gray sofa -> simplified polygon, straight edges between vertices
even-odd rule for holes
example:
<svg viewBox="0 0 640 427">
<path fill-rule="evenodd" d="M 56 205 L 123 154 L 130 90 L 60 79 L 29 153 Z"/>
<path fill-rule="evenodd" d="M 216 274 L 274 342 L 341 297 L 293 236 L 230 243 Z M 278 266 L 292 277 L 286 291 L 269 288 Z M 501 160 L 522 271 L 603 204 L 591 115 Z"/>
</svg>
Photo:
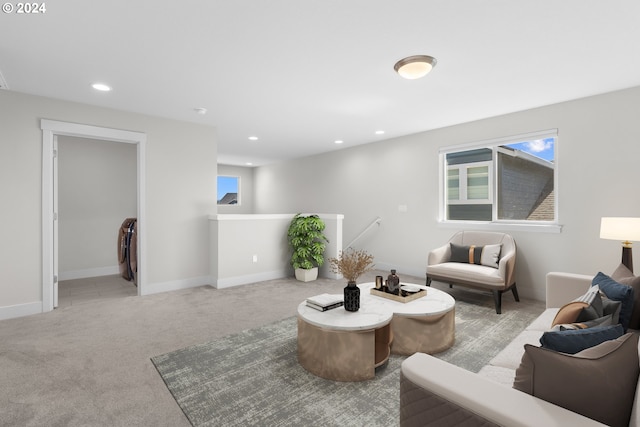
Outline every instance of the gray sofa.
<svg viewBox="0 0 640 427">
<path fill-rule="evenodd" d="M 417 353 L 403 361 L 401 372 L 401 406 L 400 423 L 401 427 L 418 426 L 451 426 L 455 425 L 476 426 L 494 425 L 511 426 L 580 426 L 605 425 L 565 408 L 512 388 L 513 383 L 525 352 L 525 343 L 539 348 L 541 335 L 549 329 L 560 307 L 584 294 L 590 287 L 593 277 L 566 273 L 548 273 L 546 287 L 546 310 L 521 333 L 504 349 L 476 374 L 425 354 Z M 638 409 L 639 394 L 636 389 L 638 381 L 638 359 L 637 330 L 623 336 L 636 339 L 628 339 L 635 362 L 625 364 L 630 366 L 617 366 L 604 374 L 608 380 L 611 372 L 619 373 L 624 382 L 625 376 L 633 382 L 631 392 L 628 386 L 622 399 L 628 399 L 628 409 L 632 407 L 629 426 L 640 426 L 640 415 Z M 604 401 L 619 391 L 607 392 L 606 387 L 593 389 L 593 401 L 585 401 L 584 405 L 605 405 Z M 593 375 L 585 369 L 584 378 L 588 379 Z M 538 350 L 559 354 L 545 349 Z M 613 411 L 613 407 L 603 409 Z M 563 357 L 571 357 L 559 353 Z"/>
<path fill-rule="evenodd" d="M 501 299 L 503 293 L 510 290 L 516 301 L 519 301 L 515 279 L 516 253 L 516 245 L 514 239 L 509 234 L 497 232 L 475 231 L 460 231 L 453 235 L 447 244 L 433 250 L 427 255 L 426 285 L 430 286 L 432 280 L 448 283 L 452 286 L 456 284 L 491 291 L 494 297 L 496 313 L 501 314 Z M 466 247 L 476 246 L 476 262 L 453 262 L 452 255 L 452 245 L 456 245 L 461 248 Z M 492 253 L 493 257 L 486 257 L 484 251 L 481 256 L 478 249 L 484 247 L 497 247 L 497 253 Z M 471 255 L 462 254 L 468 259 Z"/>
</svg>

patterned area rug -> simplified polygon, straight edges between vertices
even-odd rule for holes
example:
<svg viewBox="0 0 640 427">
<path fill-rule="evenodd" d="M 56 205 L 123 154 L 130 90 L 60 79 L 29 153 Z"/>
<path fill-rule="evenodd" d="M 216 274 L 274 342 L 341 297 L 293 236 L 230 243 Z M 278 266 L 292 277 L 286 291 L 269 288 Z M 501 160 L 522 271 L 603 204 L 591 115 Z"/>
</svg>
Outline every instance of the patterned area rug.
<svg viewBox="0 0 640 427">
<path fill-rule="evenodd" d="M 298 365 L 296 339 L 297 329 L 295 316 L 258 328 L 249 330 L 207 343 L 193 346 L 155 357 L 151 359 L 175 399 L 193 426 L 293 426 L 312 425 L 335 426 L 397 426 L 399 416 L 399 386 L 400 366 L 405 357 L 392 355 L 387 364 L 377 369 L 375 379 L 356 383 L 335 382 L 316 377 Z M 435 356 L 471 371 L 476 372 L 544 310 L 542 304 L 537 302 L 503 305 L 503 314 L 497 316 L 486 303 L 468 300 L 474 294 L 456 302 L 456 343 L 452 348 Z"/>
</svg>

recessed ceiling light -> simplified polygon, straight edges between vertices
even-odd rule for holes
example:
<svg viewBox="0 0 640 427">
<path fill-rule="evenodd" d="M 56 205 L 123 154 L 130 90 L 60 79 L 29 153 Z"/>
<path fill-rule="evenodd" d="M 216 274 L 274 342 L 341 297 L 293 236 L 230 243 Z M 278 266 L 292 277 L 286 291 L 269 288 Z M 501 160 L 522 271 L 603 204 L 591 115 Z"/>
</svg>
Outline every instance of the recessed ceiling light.
<svg viewBox="0 0 640 427">
<path fill-rule="evenodd" d="M 247 138 L 252 141 L 257 141 L 258 139 L 258 137 L 256 136 L 251 136 Z"/>
<path fill-rule="evenodd" d="M 96 90 L 106 92 L 111 91 L 112 89 L 111 87 L 105 84 L 101 83 L 95 83 L 91 86 Z"/>
<path fill-rule="evenodd" d="M 385 131 L 383 130 L 378 130 L 374 133 L 377 135 L 381 135 L 385 133 Z"/>
<path fill-rule="evenodd" d="M 334 141 L 335 144 L 341 144 L 345 141 L 339 140 Z"/>
<path fill-rule="evenodd" d="M 399 60 L 394 66 L 395 71 L 404 78 L 409 79 L 418 79 L 428 74 L 437 63 L 436 59 L 427 55 L 416 55 Z"/>
<path fill-rule="evenodd" d="M 207 109 L 206 108 L 198 107 L 199 108 L 194 108 L 194 110 L 197 114 L 201 115 L 205 115 L 207 113 Z"/>
<path fill-rule="evenodd" d="M 254 165 L 253 164 L 252 162 L 246 162 L 245 165 L 250 166 Z"/>
</svg>

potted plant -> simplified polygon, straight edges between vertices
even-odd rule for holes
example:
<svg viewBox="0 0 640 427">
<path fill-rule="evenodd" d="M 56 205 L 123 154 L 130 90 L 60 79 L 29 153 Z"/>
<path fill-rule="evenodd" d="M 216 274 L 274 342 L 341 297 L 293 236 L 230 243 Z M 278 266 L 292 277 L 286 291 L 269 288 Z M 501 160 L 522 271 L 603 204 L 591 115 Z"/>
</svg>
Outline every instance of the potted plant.
<svg viewBox="0 0 640 427">
<path fill-rule="evenodd" d="M 347 280 L 347 285 L 344 289 L 344 306 L 346 311 L 358 311 L 360 303 L 360 290 L 356 285 L 357 278 L 365 272 L 371 270 L 374 265 L 373 262 L 374 257 L 363 250 L 348 249 L 341 252 L 339 257 L 330 259 L 331 268 L 332 272 L 342 274 Z"/>
<path fill-rule="evenodd" d="M 324 221 L 316 215 L 304 216 L 298 212 L 293 218 L 290 224 L 287 235 L 289 244 L 292 249 L 291 264 L 295 271 L 295 275 L 298 280 L 305 282 L 315 280 L 318 275 L 318 268 L 324 264 L 324 253 L 328 239 L 323 233 L 325 226 Z"/>
</svg>

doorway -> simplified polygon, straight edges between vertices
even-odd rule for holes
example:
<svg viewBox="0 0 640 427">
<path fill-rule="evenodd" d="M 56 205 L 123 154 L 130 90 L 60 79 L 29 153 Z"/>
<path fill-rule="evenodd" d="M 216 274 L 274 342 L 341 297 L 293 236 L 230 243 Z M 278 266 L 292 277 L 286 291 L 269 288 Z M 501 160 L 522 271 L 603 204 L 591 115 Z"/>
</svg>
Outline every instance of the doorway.
<svg viewBox="0 0 640 427">
<path fill-rule="evenodd" d="M 136 146 L 131 144 L 59 135 L 57 139 L 58 247 L 58 307 L 62 307 L 123 297 L 137 294 L 135 283 L 126 280 L 120 276 L 116 246 L 118 231 L 124 219 L 137 217 L 137 159 Z"/>
<path fill-rule="evenodd" d="M 58 304 L 59 259 L 58 234 L 58 174 L 57 141 L 60 136 L 78 137 L 111 142 L 135 144 L 136 150 L 137 183 L 136 188 L 138 228 L 138 280 L 137 295 L 143 295 L 145 290 L 146 276 L 145 199 L 145 170 L 146 134 L 142 133 L 87 125 L 41 119 L 41 128 L 43 132 L 42 203 L 42 248 L 43 252 L 42 261 L 42 312 L 52 311 Z"/>
</svg>

